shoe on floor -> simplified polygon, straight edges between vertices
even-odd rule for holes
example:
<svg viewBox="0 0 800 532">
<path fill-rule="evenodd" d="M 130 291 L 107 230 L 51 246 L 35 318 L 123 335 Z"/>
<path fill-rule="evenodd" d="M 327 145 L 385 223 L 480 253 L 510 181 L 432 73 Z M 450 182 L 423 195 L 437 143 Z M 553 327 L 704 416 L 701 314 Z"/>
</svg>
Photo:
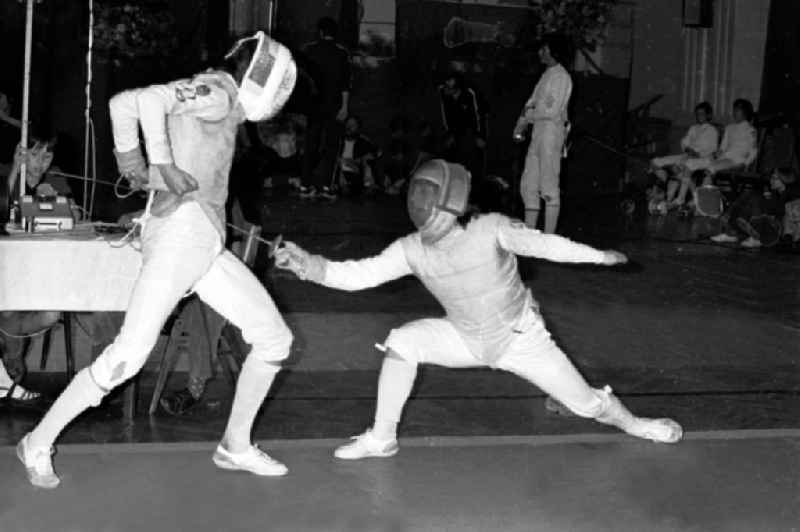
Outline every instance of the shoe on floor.
<svg viewBox="0 0 800 532">
<path fill-rule="evenodd" d="M 720 234 L 710 237 L 710 240 L 716 243 L 737 243 L 739 239 L 735 236 L 724 233 L 720 233 Z"/>
<path fill-rule="evenodd" d="M 288 474 L 288 469 L 285 465 L 269 456 L 256 445 L 251 445 L 246 451 L 239 453 L 232 453 L 226 450 L 220 443 L 214 453 L 212 460 L 218 468 L 235 471 L 246 471 L 261 476 L 282 476 Z"/>
<path fill-rule="evenodd" d="M 59 477 L 55 474 L 52 464 L 52 455 L 54 451 L 52 447 L 30 447 L 29 442 L 30 435 L 28 432 L 17 445 L 16 450 L 18 458 L 25 466 L 28 478 L 32 485 L 42 488 L 49 489 L 55 488 L 59 485 L 60 481 Z"/>
<path fill-rule="evenodd" d="M 335 457 L 344 460 L 356 460 L 371 457 L 390 457 L 395 455 L 399 450 L 399 446 L 396 439 L 388 440 L 380 440 L 375 437 L 370 429 L 360 435 L 352 437 L 352 442 L 339 447 L 334 452 Z"/>
<path fill-rule="evenodd" d="M 337 199 L 338 195 L 337 191 L 331 187 L 323 187 L 319 193 L 320 198 L 321 197 L 329 200 L 333 200 Z"/>
<path fill-rule="evenodd" d="M 300 198 L 304 198 L 311 199 L 315 198 L 318 194 L 317 189 L 314 187 L 300 186 L 298 189 Z"/>
<path fill-rule="evenodd" d="M 673 420 L 668 418 L 650 419 L 652 418 L 638 418 L 638 425 L 635 431 L 634 435 L 642 438 L 661 443 L 676 443 L 682 439 L 683 435 L 683 430 L 680 424 Z"/>
<path fill-rule="evenodd" d="M 171 415 L 176 416 L 181 416 L 200 403 L 200 400 L 194 397 L 188 389 L 183 389 L 162 397 L 159 402 L 164 410 Z"/>
<path fill-rule="evenodd" d="M 761 241 L 753 237 L 749 237 L 740 243 L 743 248 L 754 249 L 760 248 L 762 246 Z"/>
<path fill-rule="evenodd" d="M 42 398 L 40 393 L 29 390 L 14 382 L 13 382 L 8 386 L 0 386 L 0 403 L 18 404 L 20 405 L 33 404 L 39 402 Z"/>
</svg>

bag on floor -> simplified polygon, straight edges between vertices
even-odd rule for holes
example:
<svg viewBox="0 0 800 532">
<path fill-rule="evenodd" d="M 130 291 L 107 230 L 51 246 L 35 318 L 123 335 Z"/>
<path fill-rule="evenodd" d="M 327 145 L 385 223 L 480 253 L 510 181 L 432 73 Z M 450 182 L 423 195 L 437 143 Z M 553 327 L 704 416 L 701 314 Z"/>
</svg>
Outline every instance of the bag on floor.
<svg viewBox="0 0 800 532">
<path fill-rule="evenodd" d="M 719 187 L 712 185 L 705 185 L 698 187 L 695 191 L 695 207 L 698 215 L 714 218 L 720 217 L 724 211 L 723 195 Z"/>
</svg>

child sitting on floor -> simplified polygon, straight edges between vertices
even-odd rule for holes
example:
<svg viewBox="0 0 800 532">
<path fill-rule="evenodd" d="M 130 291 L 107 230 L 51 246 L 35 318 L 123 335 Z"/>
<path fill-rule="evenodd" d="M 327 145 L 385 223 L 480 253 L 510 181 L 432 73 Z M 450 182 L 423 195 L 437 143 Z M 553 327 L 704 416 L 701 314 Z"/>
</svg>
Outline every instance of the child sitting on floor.
<svg viewBox="0 0 800 532">
<path fill-rule="evenodd" d="M 758 248 L 762 246 L 762 239 L 757 228 L 753 226 L 752 219 L 760 217 L 771 217 L 776 221 L 784 219 L 787 203 L 800 199 L 800 185 L 793 170 L 789 168 L 782 168 L 775 171 L 771 176 L 769 188 L 762 193 L 750 190 L 742 193 L 723 216 L 724 231 L 710 239 L 717 243 L 739 243 L 739 232 L 747 237 L 741 242 L 741 246 L 747 248 Z"/>
</svg>

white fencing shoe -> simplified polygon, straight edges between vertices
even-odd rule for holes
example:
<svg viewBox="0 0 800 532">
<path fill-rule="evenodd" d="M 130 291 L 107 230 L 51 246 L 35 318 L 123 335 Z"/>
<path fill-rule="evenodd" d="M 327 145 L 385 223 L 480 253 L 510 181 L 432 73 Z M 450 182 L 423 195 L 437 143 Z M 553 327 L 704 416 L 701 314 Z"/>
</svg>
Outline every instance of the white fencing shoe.
<svg viewBox="0 0 800 532">
<path fill-rule="evenodd" d="M 611 387 L 607 386 L 600 392 L 603 402 L 602 411 L 595 419 L 602 423 L 618 427 L 630 435 L 660 443 L 676 443 L 683 438 L 683 430 L 680 424 L 670 418 L 661 418 L 655 419 L 635 416 L 614 396 Z"/>
<path fill-rule="evenodd" d="M 370 429 L 360 435 L 352 437 L 352 442 L 339 447 L 334 452 L 335 457 L 344 460 L 356 460 L 371 457 L 390 457 L 395 455 L 399 450 L 399 446 L 396 439 L 386 440 L 380 440 L 375 437 Z"/>
<path fill-rule="evenodd" d="M 55 488 L 59 485 L 60 480 L 53 470 L 52 461 L 53 447 L 31 447 L 29 444 L 29 438 L 30 434 L 26 434 L 16 447 L 17 456 L 26 468 L 28 478 L 32 485 L 42 488 L 49 489 Z"/>
<path fill-rule="evenodd" d="M 226 450 L 221 443 L 219 444 L 212 458 L 213 461 L 219 468 L 236 471 L 236 470 L 245 471 L 261 476 L 282 476 L 288 474 L 288 469 L 285 465 L 269 456 L 256 445 L 251 445 L 246 451 L 239 453 L 232 453 Z"/>
</svg>

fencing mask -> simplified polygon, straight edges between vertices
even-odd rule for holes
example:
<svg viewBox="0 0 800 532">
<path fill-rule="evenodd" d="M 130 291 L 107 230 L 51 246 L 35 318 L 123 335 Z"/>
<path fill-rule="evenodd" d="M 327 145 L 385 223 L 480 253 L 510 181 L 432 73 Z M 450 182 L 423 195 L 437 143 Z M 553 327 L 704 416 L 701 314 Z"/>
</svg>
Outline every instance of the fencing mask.
<svg viewBox="0 0 800 532">
<path fill-rule="evenodd" d="M 435 159 L 421 165 L 415 172 L 411 179 L 408 191 L 407 204 L 410 218 L 421 234 L 423 242 L 430 244 L 435 242 L 445 235 L 455 223 L 458 217 L 465 213 L 468 203 L 471 176 L 463 166 L 446 162 L 440 159 Z"/>
<path fill-rule="evenodd" d="M 252 40 L 258 41 L 255 51 L 240 84 L 238 92 L 238 99 L 244 110 L 246 118 L 251 121 L 259 121 L 266 120 L 277 114 L 289 98 L 295 86 L 297 75 L 296 65 L 289 50 L 283 45 L 267 36 L 263 31 L 259 31 L 251 37 L 239 40 L 226 55 L 226 60 L 234 55 L 245 42 Z"/>
</svg>

